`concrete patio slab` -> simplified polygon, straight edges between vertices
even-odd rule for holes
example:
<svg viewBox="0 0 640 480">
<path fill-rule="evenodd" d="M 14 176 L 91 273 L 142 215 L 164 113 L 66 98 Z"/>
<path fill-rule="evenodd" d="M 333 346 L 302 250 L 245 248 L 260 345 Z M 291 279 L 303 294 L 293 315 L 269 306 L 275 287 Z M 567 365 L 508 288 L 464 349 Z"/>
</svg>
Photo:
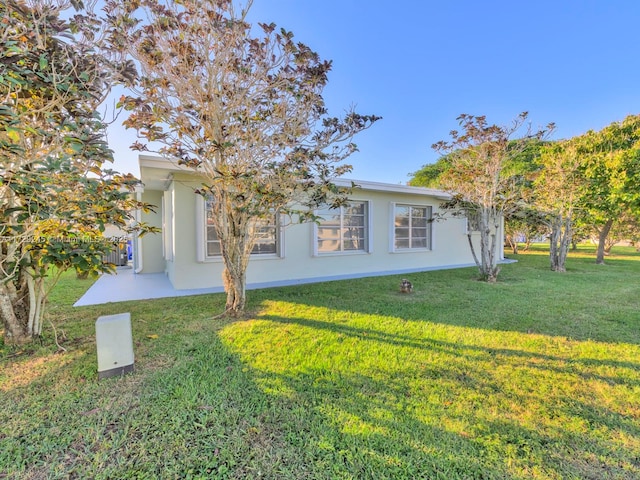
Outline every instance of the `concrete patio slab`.
<svg viewBox="0 0 640 480">
<path fill-rule="evenodd" d="M 225 290 L 221 287 L 184 290 L 177 290 L 171 284 L 165 273 L 141 274 L 136 274 L 131 267 L 118 267 L 115 275 L 102 275 L 73 306 L 81 306 L 96 305 L 115 302 L 198 295 L 216 293 L 221 293 Z M 365 274 L 341 275 L 318 278 L 319 277 L 264 283 L 255 283 L 246 285 L 247 290 L 296 285 L 368 277 L 395 275 L 437 270 L 471 267 L 472 263 L 463 265 L 456 265 L 398 270 L 393 272 L 369 272 Z M 515 260 L 505 259 L 499 262 L 503 264 L 518 262 Z"/>
<path fill-rule="evenodd" d="M 115 275 L 103 274 L 73 306 L 84 306 L 126 301 L 185 296 L 206 294 L 223 292 L 223 288 L 209 288 L 185 290 L 176 290 L 171 284 L 168 278 L 164 273 L 142 274 L 136 274 L 131 267 L 119 267 Z"/>
</svg>

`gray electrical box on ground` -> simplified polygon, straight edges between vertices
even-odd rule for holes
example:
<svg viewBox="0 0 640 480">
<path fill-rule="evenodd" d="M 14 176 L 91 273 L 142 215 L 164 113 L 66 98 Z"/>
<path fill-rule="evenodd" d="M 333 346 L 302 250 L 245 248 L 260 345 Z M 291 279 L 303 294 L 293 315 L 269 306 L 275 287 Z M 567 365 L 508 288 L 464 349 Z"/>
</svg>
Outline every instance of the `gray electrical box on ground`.
<svg viewBox="0 0 640 480">
<path fill-rule="evenodd" d="M 134 363 L 133 342 L 130 313 L 123 313 L 121 314 L 103 316 L 99 317 L 96 322 L 96 338 L 98 369 L 98 378 L 102 379 L 125 374 L 134 371 Z"/>
</svg>

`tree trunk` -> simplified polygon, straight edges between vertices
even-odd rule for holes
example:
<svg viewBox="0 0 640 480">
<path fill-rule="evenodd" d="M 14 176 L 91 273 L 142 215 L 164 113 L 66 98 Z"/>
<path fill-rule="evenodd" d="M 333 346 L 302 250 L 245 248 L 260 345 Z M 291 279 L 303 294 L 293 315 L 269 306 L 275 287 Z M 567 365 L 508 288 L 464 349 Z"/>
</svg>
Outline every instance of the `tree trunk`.
<svg viewBox="0 0 640 480">
<path fill-rule="evenodd" d="M 5 344 L 12 344 L 19 345 L 29 343 L 37 336 L 41 334 L 41 318 L 34 318 L 37 315 L 41 316 L 42 310 L 34 311 L 32 300 L 37 292 L 31 291 L 31 285 L 26 283 L 22 284 L 22 288 L 16 289 L 10 284 L 6 283 L 0 287 L 0 315 L 4 328 L 4 338 Z M 40 304 L 43 302 L 38 298 Z"/>
<path fill-rule="evenodd" d="M 550 261 L 552 270 L 558 272 L 566 272 L 566 260 L 571 243 L 572 235 L 572 220 L 570 216 L 565 217 L 558 215 L 552 219 L 551 224 L 550 247 Z"/>
<path fill-rule="evenodd" d="M 225 242 L 221 242 L 222 255 L 224 263 L 223 278 L 225 290 L 227 294 L 226 307 L 226 312 L 232 316 L 237 317 L 243 314 L 246 301 L 246 272 L 251 251 L 251 237 L 248 232 L 248 228 L 246 222 L 241 225 L 235 224 L 235 228 L 230 233 Z"/>
<path fill-rule="evenodd" d="M 596 264 L 604 265 L 605 248 L 606 240 L 612 227 L 614 219 L 609 219 L 602 228 L 599 233 L 598 245 L 597 249 L 596 260 Z"/>
<path fill-rule="evenodd" d="M 516 240 L 515 236 L 511 235 L 507 235 L 507 242 L 510 247 L 512 250 L 513 254 L 518 254 L 518 243 Z"/>
<path fill-rule="evenodd" d="M 481 274 L 482 272 L 482 265 L 480 261 L 477 256 L 473 242 L 471 233 L 467 234 L 468 241 L 472 255 L 474 261 L 480 272 Z"/>
<path fill-rule="evenodd" d="M 493 283 L 497 282 L 498 275 L 501 269 L 497 264 L 497 256 L 496 258 L 498 244 L 497 239 L 497 235 L 498 234 L 494 233 L 489 235 L 491 242 L 487 241 L 486 264 L 485 268 L 486 274 L 486 281 L 489 283 Z M 496 232 L 498 230 L 498 226 L 494 226 Z M 502 242 L 499 244 L 502 245 Z"/>
<path fill-rule="evenodd" d="M 235 275 L 231 274 L 229 269 L 225 267 L 223 275 L 225 290 L 227 294 L 226 305 L 226 312 L 233 316 L 238 316 L 242 314 L 244 310 L 246 302 L 246 287 L 245 274 Z"/>
<path fill-rule="evenodd" d="M 497 236 L 495 232 L 493 234 L 490 226 L 491 216 L 489 212 L 481 212 L 480 219 L 480 261 L 477 257 L 472 241 L 471 234 L 468 234 L 468 238 L 474 260 L 479 269 L 480 279 L 489 283 L 495 283 L 501 268 L 497 265 L 496 256 Z M 498 231 L 498 226 L 495 226 L 493 230 Z"/>
</svg>

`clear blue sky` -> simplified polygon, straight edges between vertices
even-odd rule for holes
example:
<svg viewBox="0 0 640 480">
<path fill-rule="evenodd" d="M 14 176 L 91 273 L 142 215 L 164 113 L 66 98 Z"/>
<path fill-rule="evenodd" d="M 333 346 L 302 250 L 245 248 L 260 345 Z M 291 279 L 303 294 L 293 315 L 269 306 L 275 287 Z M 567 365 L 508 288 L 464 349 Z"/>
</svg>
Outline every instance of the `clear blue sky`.
<svg viewBox="0 0 640 480">
<path fill-rule="evenodd" d="M 630 114 L 640 113 L 640 0 L 397 0 L 393 2 L 374 0 L 254 0 L 251 16 L 252 21 L 273 22 L 293 32 L 296 38 L 333 62 L 325 97 L 331 114 L 338 115 L 353 104 L 359 113 L 380 115 L 384 118 L 354 139 L 360 150 L 348 160 L 355 167 L 349 178 L 394 183 L 406 183 L 410 173 L 439 158 L 430 145 L 448 137 L 449 131 L 457 127 L 456 118 L 461 113 L 486 116 L 490 123 L 506 124 L 523 111 L 528 111 L 534 128 L 554 121 L 558 127 L 552 138 L 567 138 L 592 129 L 597 130 Z M 137 153 L 127 150 L 135 134 L 113 126 L 109 139 L 111 146 L 116 152 L 116 169 L 137 173 Z"/>
</svg>

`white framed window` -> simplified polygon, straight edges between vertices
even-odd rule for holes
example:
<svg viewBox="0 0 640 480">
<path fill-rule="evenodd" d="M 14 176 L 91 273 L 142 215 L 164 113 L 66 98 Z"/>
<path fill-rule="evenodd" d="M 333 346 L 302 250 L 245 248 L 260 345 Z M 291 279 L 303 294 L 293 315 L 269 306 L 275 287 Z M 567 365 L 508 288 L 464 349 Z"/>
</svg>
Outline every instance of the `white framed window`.
<svg viewBox="0 0 640 480">
<path fill-rule="evenodd" d="M 393 204 L 393 251 L 431 250 L 432 246 L 432 230 L 431 226 L 432 206 L 425 206 L 405 204 Z"/>
<path fill-rule="evenodd" d="M 364 253 L 370 252 L 370 232 L 369 205 L 367 201 L 349 201 L 338 208 L 332 209 L 328 207 L 317 210 L 316 215 L 321 218 L 315 229 L 316 235 L 315 250 L 317 254 Z"/>
<path fill-rule="evenodd" d="M 273 215 L 270 219 L 256 219 L 251 226 L 255 239 L 251 255 L 258 257 L 280 257 L 282 243 L 280 223 L 277 215 Z M 212 205 L 213 200 L 210 198 L 204 199 L 200 198 L 199 202 L 200 208 L 199 218 L 200 218 L 199 224 L 204 226 L 199 236 L 202 245 L 198 249 L 201 253 L 198 259 L 200 261 L 221 259 L 222 254 L 220 242 L 214 224 L 214 216 Z"/>
</svg>

